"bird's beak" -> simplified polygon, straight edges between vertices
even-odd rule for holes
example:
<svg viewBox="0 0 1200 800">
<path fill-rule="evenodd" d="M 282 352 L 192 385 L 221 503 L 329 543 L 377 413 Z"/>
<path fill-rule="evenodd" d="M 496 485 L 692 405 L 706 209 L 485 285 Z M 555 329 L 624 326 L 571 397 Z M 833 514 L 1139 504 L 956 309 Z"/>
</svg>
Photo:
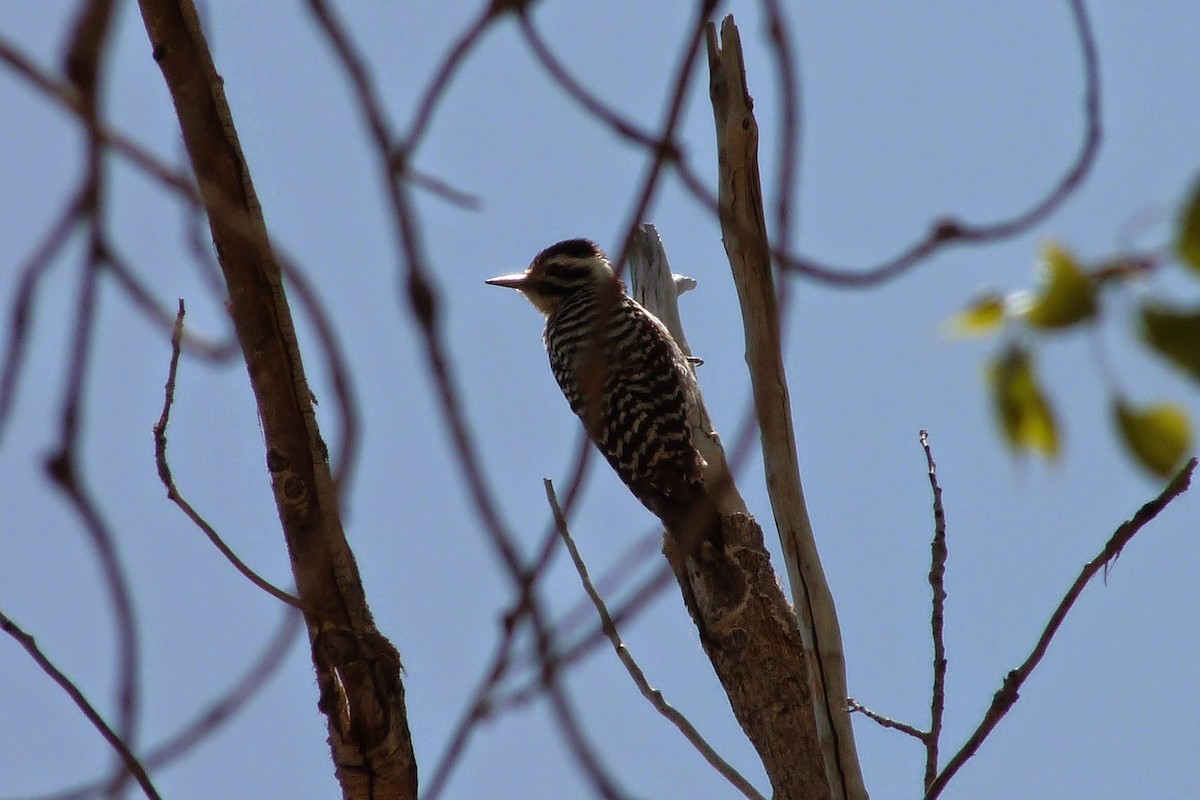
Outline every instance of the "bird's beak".
<svg viewBox="0 0 1200 800">
<path fill-rule="evenodd" d="M 516 289 L 521 289 L 526 285 L 528 278 L 527 273 L 515 273 L 496 277 L 485 280 L 486 284 Z"/>
</svg>

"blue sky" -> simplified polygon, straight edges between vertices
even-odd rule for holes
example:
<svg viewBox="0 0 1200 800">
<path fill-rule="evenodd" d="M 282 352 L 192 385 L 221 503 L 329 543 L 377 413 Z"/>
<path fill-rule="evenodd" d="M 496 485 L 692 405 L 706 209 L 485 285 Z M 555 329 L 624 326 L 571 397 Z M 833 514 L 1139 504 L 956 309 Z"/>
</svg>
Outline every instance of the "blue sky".
<svg viewBox="0 0 1200 800">
<path fill-rule="evenodd" d="M 843 626 L 852 694 L 878 711 L 922 725 L 928 716 L 929 491 L 916 432 L 928 428 L 939 464 L 949 523 L 947 755 L 972 731 L 1004 674 L 1024 658 L 1063 591 L 1116 527 L 1159 489 L 1127 460 L 1109 430 L 1107 397 L 1091 336 L 1066 333 L 1039 350 L 1039 365 L 1066 432 L 1058 464 L 1013 459 L 996 436 L 981 374 L 994 342 L 949 342 L 938 325 L 982 289 L 1030 286 L 1039 244 L 1054 237 L 1087 259 L 1111 253 L 1131 218 L 1175 206 L 1197 174 L 1200 6 L 1158 2 L 1091 5 L 1102 70 L 1104 141 L 1097 164 L 1077 195 L 1031 234 L 990 248 L 951 247 L 900 279 L 866 292 L 794 282 L 787 357 L 805 491 Z M 402 652 L 416 753 L 426 780 L 490 655 L 511 590 L 491 555 L 451 452 L 417 335 L 397 287 L 400 264 L 362 125 L 327 47 L 299 4 L 209 3 L 209 35 L 272 236 L 300 262 L 326 304 L 352 366 L 363 413 L 363 451 L 346 525 L 378 624 Z M 908 244 L 947 211 L 976 222 L 1011 215 L 1044 193 L 1067 165 L 1082 138 L 1081 61 L 1065 3 L 797 3 L 787 9 L 804 91 L 801 169 L 794 196 L 799 249 L 823 261 L 853 267 L 875 263 Z M 492 29 L 452 84 L 417 159 L 420 168 L 482 198 L 475 212 L 421 194 L 418 212 L 445 315 L 443 329 L 472 430 L 505 518 L 528 553 L 546 530 L 542 477 L 564 480 L 575 458 L 579 428 L 548 373 L 537 314 L 516 296 L 482 284 L 485 277 L 523 267 L 537 250 L 558 239 L 585 235 L 615 249 L 648 157 L 585 117 L 537 66 L 511 21 Z M 1200 788 L 1197 496 L 1185 496 L 1137 538 L 1104 584 L 1089 587 L 1009 717 L 946 792 L 946 798 L 1187 797 Z M 278 605 L 235 573 L 167 500 L 155 474 L 150 430 L 161 407 L 169 344 L 110 285 L 103 289 L 85 421 L 85 473 L 119 539 L 143 634 L 144 743 L 170 735 L 251 664 L 277 625 Z M 113 621 L 89 542 L 39 467 L 54 441 L 82 248 L 78 237 L 42 285 L 24 381 L 0 450 L 0 609 L 21 623 L 103 711 L 113 712 Z M 184 360 L 170 437 L 172 461 L 181 488 L 247 562 L 281 585 L 290 580 L 244 368 Z M 328 797 L 336 792 L 307 651 L 298 643 L 276 678 L 218 735 L 154 777 L 166 795 Z M 689 3 L 542 3 L 533 19 L 558 54 L 596 93 L 648 127 L 657 125 L 691 12 Z M 738 313 L 716 222 L 670 179 L 649 212 L 676 269 L 700 282 L 681 307 L 708 406 L 721 433 L 732 439 L 748 400 Z M 573 669 L 567 681 L 605 763 L 633 797 L 735 797 L 637 693 L 611 652 L 602 649 Z M 9 192 L 0 217 L 0 298 L 8 308 L 16 273 L 81 171 L 81 137 L 70 120 L 5 71 L 0 74 L 0 173 Z M 0 798 L 41 794 L 97 776 L 110 762 L 109 750 L 68 701 L 12 642 L 0 643 Z M 649 679 L 756 785 L 766 785 L 672 589 L 624 630 Z M 226 323 L 188 258 L 178 202 L 117 161 L 108 206 L 113 239 L 168 306 L 185 297 L 191 327 L 217 335 Z M 585 789 L 542 702 L 485 723 L 472 740 L 447 797 L 580 797 Z M 398 126 L 405 125 L 440 56 L 477 11 L 471 4 L 341 4 Z M 105 104 L 113 124 L 173 163 L 183 158 L 175 118 L 134 6 L 121 3 Z M 593 570 L 601 571 L 652 530 L 651 519 L 609 472 L 595 468 L 572 528 Z M 1138 402 L 1173 396 L 1200 413 L 1194 389 L 1128 344 L 1128 303 L 1115 302 L 1099 335 L 1119 384 Z M 913 742 L 861 720 L 855 723 L 867 786 L 877 798 L 918 796 L 923 753 Z M 734 3 L 761 128 L 764 176 L 774 186 L 779 102 L 756 3 Z M 17 0 L 0 15 L 0 34 L 53 68 L 71 5 Z M 694 167 L 711 182 L 716 160 L 704 78 L 689 92 L 681 138 Z M 331 390 L 307 322 L 301 332 L 328 442 L 338 448 Z M 583 597 L 570 563 L 560 557 L 544 582 L 543 601 L 563 615 Z M 770 522 L 761 473 L 753 462 L 738 481 L 752 511 Z M 1165 275 L 1143 290 L 1195 297 L 1195 287 Z M 1152 246 L 1169 236 L 1170 224 L 1153 225 L 1138 240 Z"/>
</svg>

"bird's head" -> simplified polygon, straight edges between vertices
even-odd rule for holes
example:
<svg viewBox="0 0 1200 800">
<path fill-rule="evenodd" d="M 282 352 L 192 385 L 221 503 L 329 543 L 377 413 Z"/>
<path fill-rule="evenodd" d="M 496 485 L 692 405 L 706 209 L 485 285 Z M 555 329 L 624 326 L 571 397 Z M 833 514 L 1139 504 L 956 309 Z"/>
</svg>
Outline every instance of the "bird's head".
<svg viewBox="0 0 1200 800">
<path fill-rule="evenodd" d="M 539 311 L 548 316 L 554 312 L 564 300 L 579 291 L 614 285 L 616 280 L 611 264 L 602 249 L 593 242 L 585 239 L 571 239 L 558 242 L 540 252 L 524 272 L 500 276 L 486 280 L 488 284 L 518 289 Z"/>
</svg>

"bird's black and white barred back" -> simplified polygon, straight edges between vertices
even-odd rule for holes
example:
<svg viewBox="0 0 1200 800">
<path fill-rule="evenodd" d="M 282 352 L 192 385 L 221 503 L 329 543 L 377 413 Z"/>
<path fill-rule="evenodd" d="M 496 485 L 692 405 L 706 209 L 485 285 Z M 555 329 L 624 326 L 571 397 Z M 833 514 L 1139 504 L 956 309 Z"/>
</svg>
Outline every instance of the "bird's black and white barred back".
<svg viewBox="0 0 1200 800">
<path fill-rule="evenodd" d="M 488 283 L 519 289 L 547 318 L 544 337 L 552 371 L 572 410 L 581 418 L 592 441 L 633 493 L 690 552 L 705 538 L 720 545 L 719 524 L 715 507 L 706 498 L 703 478 L 705 463 L 694 444 L 688 418 L 698 401 L 698 390 L 690 366 L 665 325 L 626 294 L 602 249 L 586 239 L 573 239 L 557 243 L 539 253 L 525 272 L 492 279 Z"/>
</svg>

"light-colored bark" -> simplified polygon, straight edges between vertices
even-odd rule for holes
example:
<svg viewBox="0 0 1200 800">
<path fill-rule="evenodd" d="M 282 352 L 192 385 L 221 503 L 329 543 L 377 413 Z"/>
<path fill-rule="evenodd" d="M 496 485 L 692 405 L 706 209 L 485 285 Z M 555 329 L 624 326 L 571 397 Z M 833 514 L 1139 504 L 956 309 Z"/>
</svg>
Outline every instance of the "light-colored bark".
<svg viewBox="0 0 1200 800">
<path fill-rule="evenodd" d="M 787 382 L 782 359 L 779 313 L 770 256 L 758 162 L 758 128 L 746 83 L 745 68 L 737 29 L 730 15 L 722 24 L 719 46 L 714 23 L 707 28 L 710 86 L 719 155 L 718 197 L 723 239 L 737 288 L 745 334 L 746 352 L 761 439 L 767 485 L 806 651 L 813 659 L 814 694 L 831 795 L 859 800 L 866 797 L 847 705 L 845 657 L 832 595 L 824 576 L 802 491 Z"/>
</svg>

